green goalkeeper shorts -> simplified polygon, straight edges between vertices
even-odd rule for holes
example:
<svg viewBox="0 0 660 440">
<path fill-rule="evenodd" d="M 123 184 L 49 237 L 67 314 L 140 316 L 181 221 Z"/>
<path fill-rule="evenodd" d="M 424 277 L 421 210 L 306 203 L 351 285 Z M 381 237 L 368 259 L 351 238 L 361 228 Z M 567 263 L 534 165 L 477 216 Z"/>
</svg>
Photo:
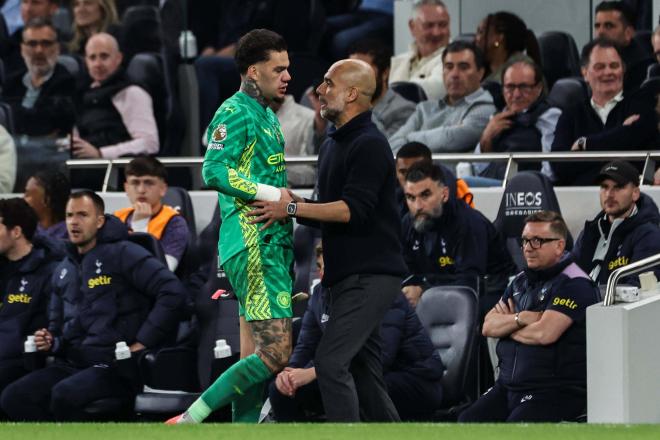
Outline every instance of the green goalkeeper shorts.
<svg viewBox="0 0 660 440">
<path fill-rule="evenodd" d="M 230 282 L 239 301 L 239 316 L 244 316 L 247 321 L 257 321 L 280 318 L 292 318 L 291 299 L 292 281 L 293 253 L 292 249 L 274 245 L 263 245 L 256 247 L 249 247 L 244 251 L 237 254 L 223 264 L 224 270 Z"/>
</svg>

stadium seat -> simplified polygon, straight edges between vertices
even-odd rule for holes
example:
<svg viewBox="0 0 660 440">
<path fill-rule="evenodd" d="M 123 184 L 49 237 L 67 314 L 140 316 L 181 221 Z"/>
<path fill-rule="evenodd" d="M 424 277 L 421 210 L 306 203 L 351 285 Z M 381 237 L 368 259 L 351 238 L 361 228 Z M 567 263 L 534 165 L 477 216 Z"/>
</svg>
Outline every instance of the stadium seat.
<svg viewBox="0 0 660 440">
<path fill-rule="evenodd" d="M 10 105 L 4 102 L 0 102 L 0 124 L 6 129 L 9 134 L 14 134 L 14 124 L 13 111 Z"/>
<path fill-rule="evenodd" d="M 443 409 L 436 413 L 435 418 L 439 420 L 455 420 L 462 409 L 472 402 L 466 386 L 470 363 L 475 360 L 476 344 L 478 333 L 478 302 L 477 295 L 472 288 L 461 286 L 438 286 L 429 289 L 424 292 L 416 308 L 419 319 L 429 334 L 430 338 L 446 369 L 442 380 L 443 398 Z"/>
<path fill-rule="evenodd" d="M 542 34 L 538 37 L 538 41 L 541 53 L 543 73 L 545 78 L 548 89 L 551 89 L 555 83 L 562 78 L 571 77 L 580 75 L 579 53 L 575 42 L 572 36 L 568 33 L 556 31 L 550 31 Z"/>
<path fill-rule="evenodd" d="M 185 188 L 174 186 L 169 186 L 165 195 L 162 200 L 163 204 L 169 205 L 180 213 L 186 221 L 188 225 L 192 242 L 194 242 L 197 235 L 194 212 L 192 202 L 190 196 Z"/>
<path fill-rule="evenodd" d="M 660 63 L 657 63 L 650 65 L 647 70 L 647 79 L 660 77 Z"/>
<path fill-rule="evenodd" d="M 163 39 L 161 21 L 158 7 L 149 5 L 137 5 L 129 7 L 124 13 L 121 20 L 120 43 L 126 60 L 131 60 L 134 55 L 143 52 L 160 52 L 163 47 Z"/>
<path fill-rule="evenodd" d="M 63 66 L 74 78 L 78 79 L 81 75 L 84 68 L 82 59 L 81 59 L 75 55 L 69 54 L 64 54 L 59 56 L 57 62 Z"/>
<path fill-rule="evenodd" d="M 424 101 L 428 99 L 426 94 L 423 88 L 419 85 L 413 82 L 397 81 L 390 84 L 390 88 L 397 93 L 406 99 L 413 102 L 418 103 Z"/>
<path fill-rule="evenodd" d="M 588 94 L 588 89 L 584 80 L 580 77 L 573 77 L 569 78 L 563 78 L 557 81 L 552 88 L 548 96 L 548 100 L 551 105 L 558 107 L 561 109 L 566 109 L 575 103 L 584 100 Z"/>
<path fill-rule="evenodd" d="M 184 128 L 183 121 L 175 91 L 162 53 L 137 53 L 130 61 L 127 68 L 127 77 L 144 88 L 152 96 L 154 113 L 159 132 L 160 148 L 158 155 L 163 157 L 179 155 Z"/>
<path fill-rule="evenodd" d="M 561 214 L 561 210 L 552 184 L 546 176 L 536 171 L 524 171 L 516 174 L 509 182 L 505 188 L 496 218 L 493 224 L 505 240 L 507 248 L 518 270 L 522 270 L 525 266 L 523 255 L 519 242 L 524 225 L 524 221 L 527 216 L 542 210 L 551 210 Z M 572 238 L 569 233 L 566 248 L 568 250 L 572 249 Z"/>
<path fill-rule="evenodd" d="M 484 81 L 481 85 L 482 88 L 490 93 L 492 97 L 495 106 L 498 111 L 502 110 L 506 106 L 504 99 L 502 91 L 502 85 L 496 81 L 488 80 L 489 81 Z"/>
</svg>

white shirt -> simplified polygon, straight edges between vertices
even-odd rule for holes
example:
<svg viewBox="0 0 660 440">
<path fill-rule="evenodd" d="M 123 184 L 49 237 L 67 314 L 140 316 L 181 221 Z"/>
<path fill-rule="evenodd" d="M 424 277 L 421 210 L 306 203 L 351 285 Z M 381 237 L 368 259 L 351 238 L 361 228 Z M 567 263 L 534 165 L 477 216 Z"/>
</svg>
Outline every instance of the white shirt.
<svg viewBox="0 0 660 440">
<path fill-rule="evenodd" d="M 598 115 L 604 125 L 606 122 L 609 114 L 616 104 L 623 100 L 623 91 L 621 91 L 610 100 L 602 107 L 595 102 L 592 97 L 590 100 L 590 103 L 592 107 Z"/>
<path fill-rule="evenodd" d="M 446 93 L 442 75 L 443 71 L 442 53 L 446 47 L 441 47 L 431 54 L 425 57 L 419 57 L 417 49 L 414 43 L 410 46 L 410 51 L 393 57 L 391 61 L 389 84 L 399 81 L 415 82 L 423 88 L 429 100 L 437 100 L 442 98 Z"/>
</svg>

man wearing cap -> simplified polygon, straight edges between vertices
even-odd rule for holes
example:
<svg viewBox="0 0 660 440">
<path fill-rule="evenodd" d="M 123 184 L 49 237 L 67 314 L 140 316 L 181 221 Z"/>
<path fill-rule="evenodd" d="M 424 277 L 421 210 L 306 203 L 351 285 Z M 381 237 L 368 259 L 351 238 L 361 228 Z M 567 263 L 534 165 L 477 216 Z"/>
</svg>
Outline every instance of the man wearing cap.
<svg viewBox="0 0 660 440">
<path fill-rule="evenodd" d="M 603 167 L 595 180 L 600 186 L 600 202 L 602 210 L 593 220 L 587 221 L 573 249 L 574 260 L 597 284 L 606 284 L 610 273 L 618 268 L 660 252 L 660 229 L 658 225 L 660 214 L 655 203 L 648 195 L 641 193 L 639 186 L 639 171 L 629 163 L 624 161 L 613 161 Z M 639 284 L 635 276 L 625 283 Z M 660 276 L 660 270 L 656 270 L 656 276 Z"/>
</svg>

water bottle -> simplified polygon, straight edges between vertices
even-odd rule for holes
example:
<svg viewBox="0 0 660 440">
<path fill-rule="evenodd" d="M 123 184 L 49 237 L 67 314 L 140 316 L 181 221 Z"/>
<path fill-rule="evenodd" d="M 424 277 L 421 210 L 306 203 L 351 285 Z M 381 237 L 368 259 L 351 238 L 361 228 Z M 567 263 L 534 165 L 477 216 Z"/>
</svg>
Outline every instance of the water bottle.
<svg viewBox="0 0 660 440">
<path fill-rule="evenodd" d="M 197 45 L 196 38 L 192 31 L 188 30 L 181 31 L 179 38 L 179 47 L 181 58 L 187 60 L 192 59 L 197 56 Z"/>
<path fill-rule="evenodd" d="M 40 355 L 37 350 L 35 339 L 35 335 L 29 335 L 26 340 L 24 344 L 24 353 L 23 357 L 25 369 L 29 371 L 33 371 L 41 367 L 43 358 Z"/>
<path fill-rule="evenodd" d="M 129 381 L 132 383 L 137 378 L 137 365 L 135 359 L 133 358 L 129 348 L 125 341 L 116 342 L 115 357 L 117 370 L 120 377 Z"/>
<path fill-rule="evenodd" d="M 216 340 L 216 344 L 214 348 L 214 359 L 212 363 L 211 374 L 211 382 L 213 382 L 236 361 L 232 355 L 231 347 L 227 343 L 225 339 L 220 339 Z"/>
</svg>

